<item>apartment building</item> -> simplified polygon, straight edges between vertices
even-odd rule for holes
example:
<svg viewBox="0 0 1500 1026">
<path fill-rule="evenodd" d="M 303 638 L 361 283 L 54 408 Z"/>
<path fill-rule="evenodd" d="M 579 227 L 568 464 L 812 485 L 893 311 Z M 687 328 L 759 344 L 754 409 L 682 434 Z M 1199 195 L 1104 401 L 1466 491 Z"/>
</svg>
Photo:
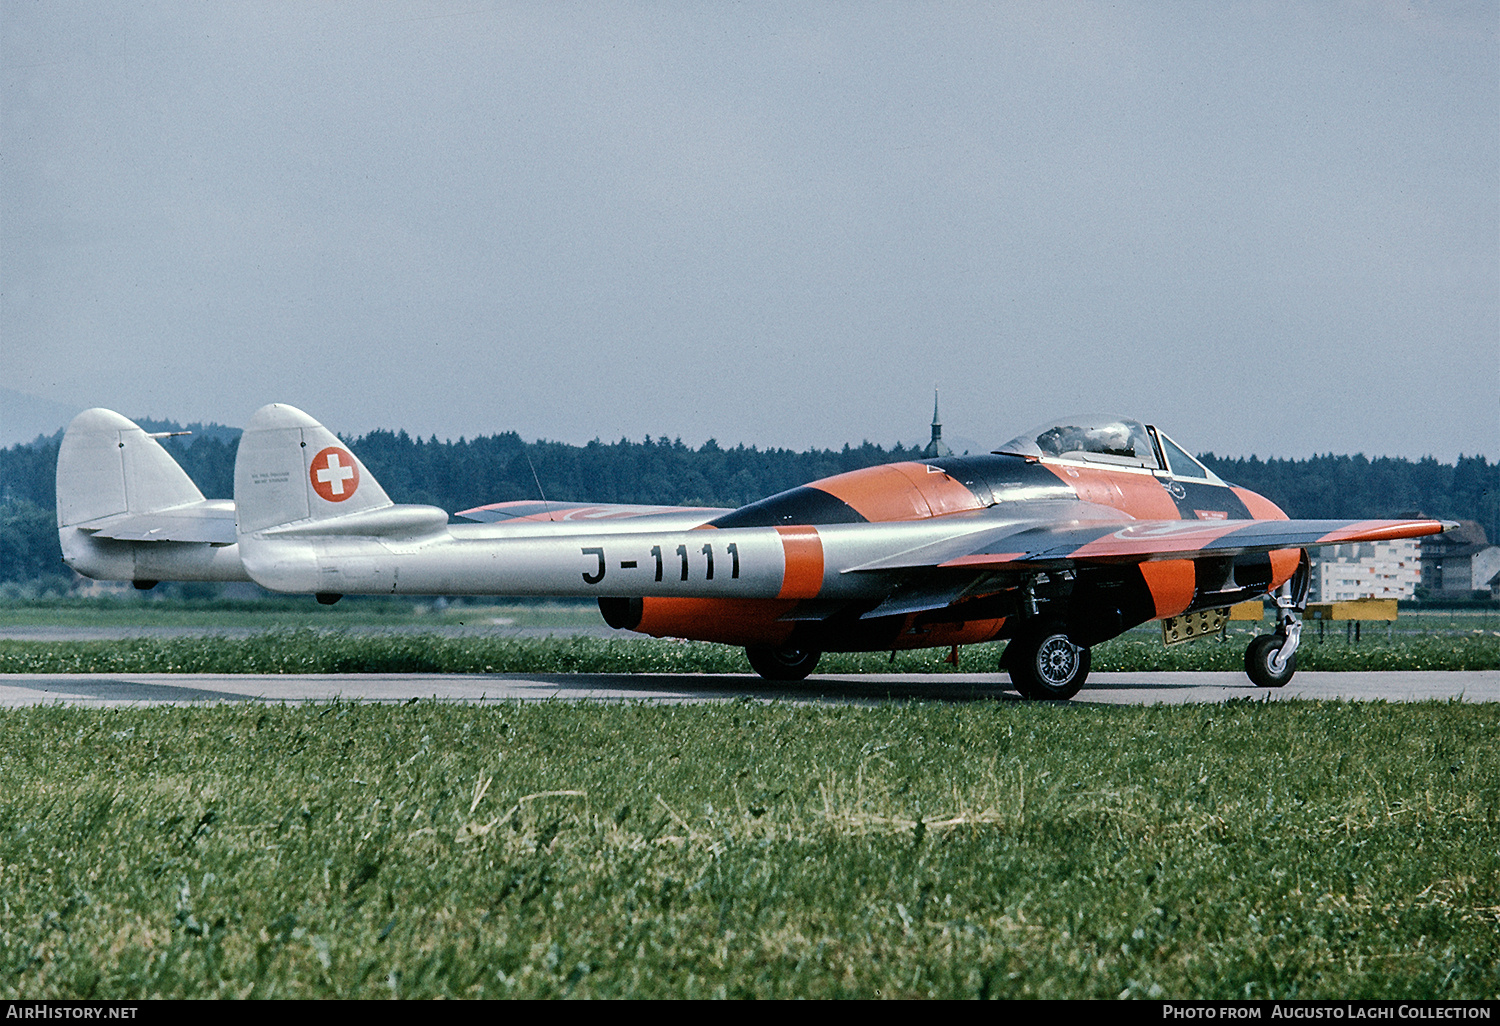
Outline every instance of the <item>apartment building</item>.
<svg viewBox="0 0 1500 1026">
<path fill-rule="evenodd" d="M 1411 599 L 1423 578 L 1421 550 L 1417 539 L 1402 539 L 1397 541 L 1347 544 L 1310 551 L 1312 574 L 1309 599 L 1318 602 L 1348 601 L 1362 598 Z"/>
</svg>

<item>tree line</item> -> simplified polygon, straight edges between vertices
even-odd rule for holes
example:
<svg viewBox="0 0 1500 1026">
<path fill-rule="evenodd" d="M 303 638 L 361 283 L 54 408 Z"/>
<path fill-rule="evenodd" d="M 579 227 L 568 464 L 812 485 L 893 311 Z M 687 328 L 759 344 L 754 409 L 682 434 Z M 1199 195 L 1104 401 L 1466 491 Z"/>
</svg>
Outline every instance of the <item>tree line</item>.
<svg viewBox="0 0 1500 1026">
<path fill-rule="evenodd" d="M 676 439 L 593 441 L 581 446 L 547 441 L 525 442 L 514 432 L 455 441 L 414 438 L 403 431 L 378 430 L 346 441 L 396 502 L 431 504 L 453 512 L 489 503 L 517 499 L 735 507 L 818 478 L 880 464 L 920 458 L 920 450 L 898 444 L 890 449 L 867 442 L 837 450 L 725 448 L 712 439 L 695 449 Z M 1500 539 L 1500 465 L 1481 456 L 1461 457 L 1455 462 L 1325 455 L 1299 460 L 1218 457 L 1210 453 L 1200 458 L 1222 478 L 1265 495 L 1295 518 L 1384 518 L 1419 512 L 1429 516 L 1480 521 L 1494 540 Z M 0 450 L 0 580 L 58 586 L 72 576 L 61 563 L 55 523 L 55 472 L 60 436 Z M 232 498 L 237 432 L 217 425 L 190 425 L 194 435 L 164 439 L 163 444 L 208 498 Z M 148 431 L 179 430 L 175 424 L 141 421 Z"/>
</svg>

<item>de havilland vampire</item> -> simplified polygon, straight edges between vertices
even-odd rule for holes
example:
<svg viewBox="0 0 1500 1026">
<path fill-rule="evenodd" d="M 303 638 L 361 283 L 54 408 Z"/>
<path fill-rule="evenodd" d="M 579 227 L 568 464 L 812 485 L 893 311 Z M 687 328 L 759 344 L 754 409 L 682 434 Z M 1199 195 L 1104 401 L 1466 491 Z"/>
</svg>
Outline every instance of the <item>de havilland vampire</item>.
<svg viewBox="0 0 1500 1026">
<path fill-rule="evenodd" d="M 1431 520 L 1292 520 L 1264 496 L 1224 482 L 1151 424 L 1114 416 L 1070 417 L 1018 436 L 989 454 L 894 463 L 828 477 L 733 510 L 527 501 L 502 502 L 460 512 L 461 524 L 436 506 L 396 504 L 344 443 L 309 415 L 276 403 L 257 410 L 243 431 L 236 459 L 233 500 L 207 500 L 154 437 L 114 411 L 93 408 L 75 417 L 61 443 L 57 474 L 58 523 L 64 561 L 84 576 L 151 586 L 160 581 L 252 581 L 273 592 L 311 594 L 327 604 L 346 594 L 592 596 L 609 625 L 651 635 L 743 645 L 756 672 L 777 681 L 805 678 L 824 651 L 879 651 L 1008 641 L 1000 662 L 1023 697 L 1070 699 L 1085 682 L 1092 646 L 1154 619 L 1168 622 L 1167 636 L 1188 637 L 1216 632 L 1229 605 L 1271 594 L 1278 610 L 1276 628 L 1248 645 L 1246 670 L 1257 686 L 1279 687 L 1292 678 L 1309 578 L 1307 548 L 1429 535 L 1453 525 Z"/>
</svg>

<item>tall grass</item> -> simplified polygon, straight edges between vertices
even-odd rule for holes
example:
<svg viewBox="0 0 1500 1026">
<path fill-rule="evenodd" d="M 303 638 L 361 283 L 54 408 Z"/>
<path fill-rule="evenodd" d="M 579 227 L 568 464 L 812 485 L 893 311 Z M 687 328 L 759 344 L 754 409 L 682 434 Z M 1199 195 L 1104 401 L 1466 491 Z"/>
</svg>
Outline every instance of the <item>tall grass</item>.
<svg viewBox="0 0 1500 1026">
<path fill-rule="evenodd" d="M 1236 703 L 1206 707 L 1065 707 L 1003 703 L 804 707 L 737 702 L 701 707 L 545 704 L 475 708 L 421 702 L 414 706 L 231 706 L 90 711 L 51 707 L 0 713 L 0 995 L 7 997 L 874 997 L 1497 997 L 1500 986 L 1500 726 L 1492 707 L 1455 704 Z"/>
<path fill-rule="evenodd" d="M 187 673 L 357 673 L 361 672 L 530 673 L 588 672 L 603 673 L 749 673 L 749 666 L 741 649 L 715 644 L 672 641 L 599 639 L 590 637 L 540 638 L 447 637 L 425 634 L 367 636 L 306 629 L 274 630 L 246 637 L 221 636 L 81 642 L 0 641 L 0 673 L 128 672 Z M 1298 667 L 1307 670 L 1467 670 L 1500 668 L 1500 636 L 1473 634 L 1364 641 L 1359 645 L 1304 643 L 1298 654 Z M 1097 671 L 1241 670 L 1249 633 L 1223 644 L 1209 639 L 1165 649 L 1158 640 L 1127 635 L 1094 648 L 1093 665 Z M 944 649 L 896 653 L 827 654 L 817 668 L 824 673 L 951 672 Z M 996 670 L 1003 645 L 983 645 L 962 650 L 958 669 L 987 672 Z"/>
</svg>

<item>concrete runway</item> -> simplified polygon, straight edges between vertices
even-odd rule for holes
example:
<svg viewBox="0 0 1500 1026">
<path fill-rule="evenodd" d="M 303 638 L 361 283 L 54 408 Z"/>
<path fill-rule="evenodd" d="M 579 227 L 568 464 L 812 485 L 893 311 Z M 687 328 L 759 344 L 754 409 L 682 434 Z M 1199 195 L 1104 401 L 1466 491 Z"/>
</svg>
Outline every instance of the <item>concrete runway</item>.
<svg viewBox="0 0 1500 1026">
<path fill-rule="evenodd" d="M 275 624 L 250 627 L 159 626 L 0 626 L 0 640 L 57 642 L 72 641 L 127 640 L 140 638 L 163 639 L 212 637 L 246 638 L 278 629 L 300 629 L 294 623 L 278 628 Z M 602 625 L 593 626 L 520 626 L 485 624 L 457 624 L 429 625 L 405 623 L 392 625 L 358 624 L 330 628 L 341 635 L 359 636 L 406 635 L 422 634 L 448 638 L 533 638 L 585 636 L 605 639 L 638 640 L 644 636 Z M 314 627 L 320 630 L 330 630 L 326 627 Z"/>
<path fill-rule="evenodd" d="M 745 698 L 767 701 L 872 704 L 896 701 L 1020 701 L 1003 675 L 990 673 L 817 675 L 795 685 L 771 684 L 749 675 L 595 674 L 332 674 L 284 675 L 126 674 L 0 674 L 0 707 L 59 705 L 86 707 L 178 705 L 219 702 L 402 702 L 418 699 L 473 703 L 524 701 L 638 701 L 656 703 L 714 702 Z M 1095 673 L 1073 702 L 1127 705 L 1215 703 L 1238 699 L 1264 700 L 1305 699 L 1327 700 L 1500 702 L 1500 669 L 1464 672 L 1302 672 L 1282 690 L 1256 689 L 1241 672 Z"/>
</svg>

